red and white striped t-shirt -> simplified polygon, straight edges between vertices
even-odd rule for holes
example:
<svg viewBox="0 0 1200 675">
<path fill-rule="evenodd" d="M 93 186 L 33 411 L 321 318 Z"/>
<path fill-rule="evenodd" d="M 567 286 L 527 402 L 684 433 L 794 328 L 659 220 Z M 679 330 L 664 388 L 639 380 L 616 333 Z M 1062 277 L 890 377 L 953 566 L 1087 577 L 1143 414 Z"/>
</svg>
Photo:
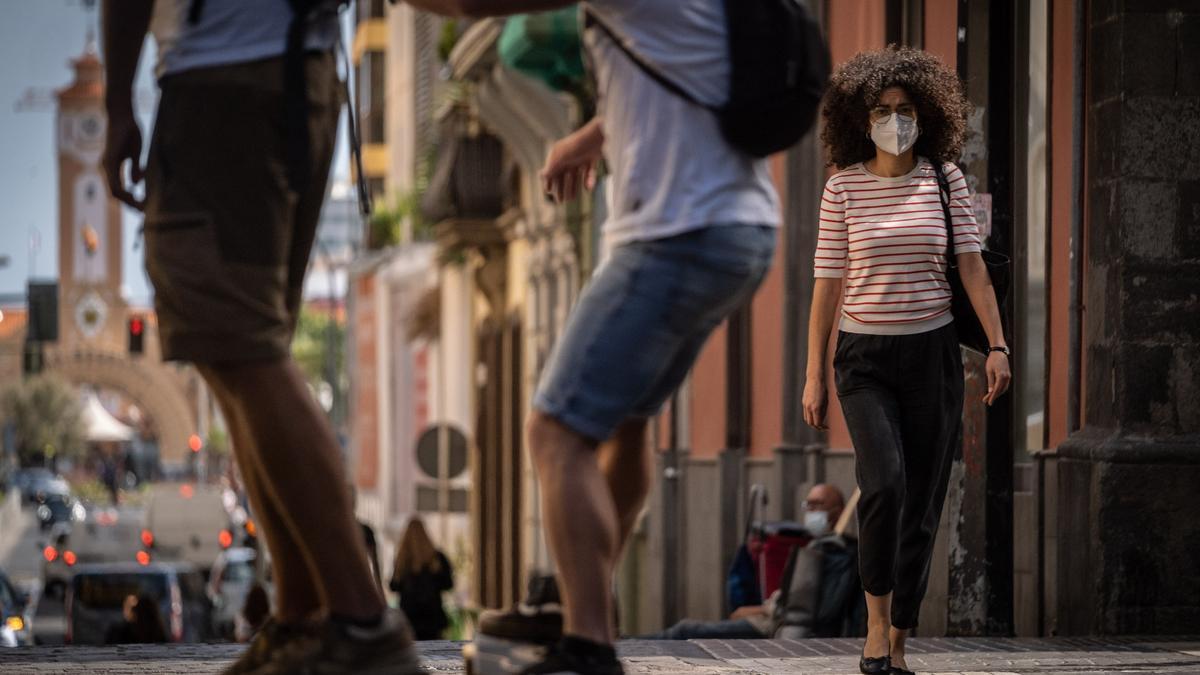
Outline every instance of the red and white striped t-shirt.
<svg viewBox="0 0 1200 675">
<path fill-rule="evenodd" d="M 914 334 L 936 329 L 951 322 L 949 285 L 946 279 L 946 227 L 932 163 L 921 157 L 912 171 L 900 177 L 882 177 L 869 173 L 860 162 L 829 178 L 822 198 L 818 244 L 814 258 L 815 277 L 845 278 L 840 329 L 848 332 L 878 334 Z M 960 168 L 949 162 L 943 166 L 951 189 L 950 210 L 954 228 L 954 254 L 981 251 L 978 229 L 969 202 L 969 191 Z"/>
</svg>

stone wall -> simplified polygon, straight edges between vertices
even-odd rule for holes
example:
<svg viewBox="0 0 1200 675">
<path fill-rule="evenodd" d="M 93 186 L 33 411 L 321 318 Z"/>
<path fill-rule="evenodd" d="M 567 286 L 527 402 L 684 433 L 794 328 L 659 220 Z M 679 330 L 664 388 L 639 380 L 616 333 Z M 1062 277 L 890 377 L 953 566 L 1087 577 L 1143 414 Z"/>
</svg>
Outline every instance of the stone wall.
<svg viewBox="0 0 1200 675">
<path fill-rule="evenodd" d="M 1200 505 L 1195 496 L 1200 480 L 1200 125 L 1200 4 L 1193 1 L 1101 1 L 1090 3 L 1088 59 L 1085 304 L 1084 327 L 1084 427 L 1059 448 L 1057 629 L 1060 634 L 1195 633 L 1200 627 Z"/>
</svg>

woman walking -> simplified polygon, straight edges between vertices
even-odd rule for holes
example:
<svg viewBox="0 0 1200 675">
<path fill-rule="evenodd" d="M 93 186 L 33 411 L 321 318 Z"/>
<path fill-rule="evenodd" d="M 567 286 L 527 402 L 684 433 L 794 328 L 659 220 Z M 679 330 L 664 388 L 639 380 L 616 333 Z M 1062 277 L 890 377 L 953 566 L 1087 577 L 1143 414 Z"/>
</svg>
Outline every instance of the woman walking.
<svg viewBox="0 0 1200 675">
<path fill-rule="evenodd" d="M 822 198 L 804 401 L 806 423 L 824 430 L 827 406 L 825 355 L 840 301 L 839 333 L 833 364 L 837 392 L 854 447 L 859 489 L 860 571 L 868 609 L 868 633 L 860 663 L 861 672 L 906 675 L 905 638 L 917 624 L 919 606 L 927 587 L 930 558 L 947 486 L 963 406 L 963 374 L 959 346 L 950 309 L 951 291 L 946 278 L 948 234 L 936 173 L 940 167 L 948 180 L 954 252 L 964 286 L 992 345 L 986 364 L 988 406 L 1006 391 L 1011 378 L 1006 343 L 962 172 L 951 161 L 961 153 L 969 108 L 956 75 L 931 55 L 918 50 L 893 48 L 857 55 L 834 73 L 825 102 L 823 140 L 838 171 L 828 180 Z"/>
<path fill-rule="evenodd" d="M 443 606 L 442 593 L 453 588 L 453 576 L 451 566 L 445 555 L 434 547 L 420 519 L 414 516 L 409 522 L 396 553 L 392 578 L 388 587 L 399 595 L 400 607 L 410 621 L 417 640 L 439 640 L 449 623 Z"/>
</svg>

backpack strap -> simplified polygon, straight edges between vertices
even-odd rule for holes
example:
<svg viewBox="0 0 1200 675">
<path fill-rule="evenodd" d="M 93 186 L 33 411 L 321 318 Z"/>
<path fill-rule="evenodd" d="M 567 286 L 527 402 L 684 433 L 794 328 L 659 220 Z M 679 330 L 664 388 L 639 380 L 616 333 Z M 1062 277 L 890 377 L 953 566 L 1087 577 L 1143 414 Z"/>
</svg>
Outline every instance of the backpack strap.
<svg viewBox="0 0 1200 675">
<path fill-rule="evenodd" d="M 205 0 L 191 0 L 190 2 L 187 21 L 190 25 L 196 25 L 199 21 L 203 12 Z"/>
<path fill-rule="evenodd" d="M 691 103 L 715 112 L 717 109 L 701 102 L 678 84 L 663 74 L 659 68 L 647 60 L 635 51 L 609 26 L 589 7 L 584 5 L 584 28 L 597 27 L 646 74 L 669 91 Z"/>
<path fill-rule="evenodd" d="M 284 120 L 286 169 L 289 185 L 297 193 L 304 193 L 308 187 L 311 162 L 308 129 L 309 111 L 304 46 L 308 25 L 308 15 L 316 4 L 311 0 L 287 0 L 293 14 L 287 29 L 283 66 L 283 93 L 285 108 Z"/>
<path fill-rule="evenodd" d="M 951 214 L 949 208 L 949 202 L 951 190 L 941 164 L 935 161 L 931 161 L 937 182 L 939 197 L 943 212 L 948 237 L 946 251 L 947 262 L 951 266 L 956 266 L 956 260 L 954 254 L 954 235 Z"/>
</svg>

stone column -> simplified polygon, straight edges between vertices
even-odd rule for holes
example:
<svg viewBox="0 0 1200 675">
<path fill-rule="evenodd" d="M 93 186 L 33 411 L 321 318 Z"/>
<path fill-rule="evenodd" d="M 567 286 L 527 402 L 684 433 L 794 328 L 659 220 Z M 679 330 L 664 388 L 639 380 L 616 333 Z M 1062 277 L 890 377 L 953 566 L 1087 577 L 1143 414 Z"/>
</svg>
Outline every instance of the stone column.
<svg viewBox="0 0 1200 675">
<path fill-rule="evenodd" d="M 1163 0 L 1154 2 L 1092 2 L 1087 20 L 1089 76 L 1086 125 L 1084 370 L 1083 428 L 1058 448 L 1058 634 L 1175 634 L 1200 632 L 1200 423 L 1200 6 L 1193 2 Z"/>
</svg>

